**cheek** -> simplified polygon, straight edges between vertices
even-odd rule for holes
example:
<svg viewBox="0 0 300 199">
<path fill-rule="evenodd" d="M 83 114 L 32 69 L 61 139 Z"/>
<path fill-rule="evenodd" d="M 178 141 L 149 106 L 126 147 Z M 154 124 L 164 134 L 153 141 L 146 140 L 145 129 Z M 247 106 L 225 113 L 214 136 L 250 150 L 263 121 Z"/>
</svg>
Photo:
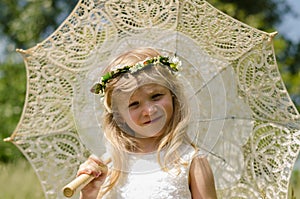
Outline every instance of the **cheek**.
<svg viewBox="0 0 300 199">
<path fill-rule="evenodd" d="M 160 107 L 160 111 L 159 112 L 163 113 L 167 120 L 167 123 L 172 116 L 173 114 L 173 104 L 168 101 L 164 101 L 166 102 L 163 102 L 157 105 Z"/>
<path fill-rule="evenodd" d="M 172 117 L 174 113 L 174 102 L 172 96 L 170 100 L 169 102 L 170 102 L 168 107 L 169 107 L 170 112 L 170 116 L 168 117 Z"/>
<path fill-rule="evenodd" d="M 168 104 L 166 108 L 167 110 L 166 109 L 168 117 L 172 117 L 174 111 L 173 108 L 173 104 Z"/>
<path fill-rule="evenodd" d="M 138 110 L 129 110 L 128 112 L 127 119 L 126 117 L 127 122 L 132 122 L 137 123 L 139 116 Z"/>
</svg>

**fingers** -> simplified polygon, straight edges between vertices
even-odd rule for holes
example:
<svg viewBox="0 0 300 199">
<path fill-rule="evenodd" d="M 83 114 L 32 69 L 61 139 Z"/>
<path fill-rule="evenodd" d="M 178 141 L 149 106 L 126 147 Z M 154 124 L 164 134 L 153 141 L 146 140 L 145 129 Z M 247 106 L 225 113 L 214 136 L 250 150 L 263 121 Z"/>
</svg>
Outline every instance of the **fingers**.
<svg viewBox="0 0 300 199">
<path fill-rule="evenodd" d="M 108 170 L 107 166 L 96 156 L 95 155 L 91 155 L 85 162 L 81 164 L 77 173 L 77 176 L 84 174 L 92 175 L 94 177 L 92 180 L 88 181 L 87 182 L 81 190 L 81 198 L 96 198 L 101 186 L 105 182 Z M 90 177 L 87 178 L 90 179 Z"/>
<path fill-rule="evenodd" d="M 93 161 L 99 165 L 102 165 L 103 163 L 96 155 L 92 154 L 93 155 L 90 155 L 88 159 L 92 160 Z"/>
<path fill-rule="evenodd" d="M 107 165 L 102 162 L 98 157 L 92 154 L 93 155 L 89 156 L 89 159 L 96 163 L 101 169 L 102 172 L 105 173 L 107 172 Z"/>
<path fill-rule="evenodd" d="M 96 178 L 100 176 L 101 174 L 106 173 L 107 173 L 107 167 L 97 156 L 93 155 L 91 155 L 85 162 L 81 164 L 77 173 L 77 177 L 78 176 L 82 174 L 85 174 L 92 175 Z"/>
</svg>

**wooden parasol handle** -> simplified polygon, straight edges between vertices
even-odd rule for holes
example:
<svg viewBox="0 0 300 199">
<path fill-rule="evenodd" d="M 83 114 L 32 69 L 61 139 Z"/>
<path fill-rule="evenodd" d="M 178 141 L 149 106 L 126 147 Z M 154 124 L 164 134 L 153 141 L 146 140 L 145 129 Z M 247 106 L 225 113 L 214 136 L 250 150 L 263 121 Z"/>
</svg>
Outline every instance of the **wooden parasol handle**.
<svg viewBox="0 0 300 199">
<path fill-rule="evenodd" d="M 68 197 L 72 197 L 76 191 L 77 190 L 79 189 L 80 190 L 84 187 L 96 177 L 92 176 L 94 175 L 82 174 L 81 175 L 77 177 L 72 181 L 68 184 L 62 189 L 64 196 Z"/>
<path fill-rule="evenodd" d="M 76 190 L 80 190 L 85 187 L 85 186 L 95 178 L 93 175 L 85 174 L 81 174 L 72 181 L 65 186 L 64 186 L 62 190 L 64 195 L 64 196 L 68 197 L 72 197 L 76 191 Z M 104 161 L 105 166 L 106 165 L 111 162 L 111 159 L 107 159 L 109 160 Z"/>
</svg>

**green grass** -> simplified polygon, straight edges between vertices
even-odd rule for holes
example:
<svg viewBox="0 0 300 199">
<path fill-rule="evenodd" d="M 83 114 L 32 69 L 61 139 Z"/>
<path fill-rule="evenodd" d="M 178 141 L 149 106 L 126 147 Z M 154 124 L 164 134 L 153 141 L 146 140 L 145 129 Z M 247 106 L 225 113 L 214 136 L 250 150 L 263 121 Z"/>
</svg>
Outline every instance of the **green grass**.
<svg viewBox="0 0 300 199">
<path fill-rule="evenodd" d="M 28 162 L 24 160 L 21 160 L 14 163 L 10 163 L 6 164 L 0 163 L 0 199 L 44 199 L 45 197 L 43 192 L 39 181 L 32 168 Z"/>
<path fill-rule="evenodd" d="M 45 199 L 40 183 L 32 168 L 29 163 L 25 160 L 20 160 L 14 163 L 7 163 L 9 164 L 0 163 L 0 199 Z M 300 170 L 294 170 L 293 173 L 290 184 L 289 195 L 288 199 L 300 199 Z"/>
</svg>

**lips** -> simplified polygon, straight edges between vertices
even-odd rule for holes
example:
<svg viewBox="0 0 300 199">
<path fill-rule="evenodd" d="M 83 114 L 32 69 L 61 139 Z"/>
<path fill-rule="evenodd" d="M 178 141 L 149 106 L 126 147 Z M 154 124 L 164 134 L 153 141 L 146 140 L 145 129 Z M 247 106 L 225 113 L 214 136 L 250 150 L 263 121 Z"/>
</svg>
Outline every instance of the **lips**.
<svg viewBox="0 0 300 199">
<path fill-rule="evenodd" d="M 149 124 L 154 123 L 162 118 L 164 116 L 160 116 L 152 120 L 149 120 L 143 123 L 144 125 L 148 125 Z"/>
</svg>

